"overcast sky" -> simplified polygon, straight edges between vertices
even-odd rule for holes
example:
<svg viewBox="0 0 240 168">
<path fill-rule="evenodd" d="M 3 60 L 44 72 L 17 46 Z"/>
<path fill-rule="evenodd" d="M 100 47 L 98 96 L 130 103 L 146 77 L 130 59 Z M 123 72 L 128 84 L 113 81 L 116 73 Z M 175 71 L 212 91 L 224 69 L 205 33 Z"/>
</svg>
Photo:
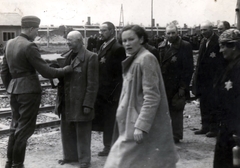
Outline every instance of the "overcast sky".
<svg viewBox="0 0 240 168">
<path fill-rule="evenodd" d="M 105 21 L 110 21 L 119 26 L 120 17 L 121 3 L 123 6 L 124 24 L 132 23 L 137 24 L 142 24 L 149 27 L 151 19 L 151 0 L 0 0 L 0 12 L 16 12 L 22 15 L 35 15 L 41 17 L 41 25 L 52 25 L 56 26 L 64 24 L 67 25 L 81 25 L 87 22 L 87 17 L 91 17 L 91 23 L 101 23 Z M 237 0 L 165 0 L 153 0 L 153 17 L 156 23 L 164 27 L 168 23 L 176 19 L 181 27 L 185 23 L 189 26 L 199 25 L 202 21 L 208 20 L 215 23 L 219 20 L 226 20 L 233 24 L 235 23 L 235 11 Z"/>
</svg>

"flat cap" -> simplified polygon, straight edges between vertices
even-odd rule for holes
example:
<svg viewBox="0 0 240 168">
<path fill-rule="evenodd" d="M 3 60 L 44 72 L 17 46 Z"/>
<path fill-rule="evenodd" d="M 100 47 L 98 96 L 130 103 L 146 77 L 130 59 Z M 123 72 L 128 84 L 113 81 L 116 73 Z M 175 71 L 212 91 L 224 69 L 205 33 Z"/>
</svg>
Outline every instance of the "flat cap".
<svg viewBox="0 0 240 168">
<path fill-rule="evenodd" d="M 24 28 L 28 28 L 32 27 L 36 28 L 39 27 L 40 21 L 40 19 L 38 17 L 34 16 L 24 16 L 23 18 L 22 16 L 21 22 L 21 26 Z"/>
<path fill-rule="evenodd" d="M 220 36 L 219 39 L 219 43 L 223 43 L 227 42 L 227 43 L 239 41 L 240 39 L 240 31 L 237 29 L 227 29 L 229 30 L 225 30 Z"/>
</svg>

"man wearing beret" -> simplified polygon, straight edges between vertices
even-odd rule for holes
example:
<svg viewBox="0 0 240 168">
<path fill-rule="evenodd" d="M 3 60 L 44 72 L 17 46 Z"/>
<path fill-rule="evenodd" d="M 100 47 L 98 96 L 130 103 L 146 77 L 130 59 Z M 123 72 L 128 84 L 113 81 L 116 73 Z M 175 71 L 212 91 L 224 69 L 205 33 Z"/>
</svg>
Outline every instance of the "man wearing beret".
<svg viewBox="0 0 240 168">
<path fill-rule="evenodd" d="M 40 23 L 40 19 L 35 16 L 24 16 L 21 21 L 22 31 L 21 29 L 21 34 L 13 39 L 9 40 L 5 46 L 1 72 L 1 77 L 4 85 L 7 90 L 7 92 L 11 94 L 10 101 L 11 108 L 12 112 L 12 121 L 10 127 L 10 132 L 7 150 L 7 160 L 5 168 L 24 168 L 24 161 L 26 148 L 26 144 L 29 137 L 34 133 L 38 111 L 41 100 L 41 87 L 37 73 L 40 73 L 43 77 L 47 78 L 51 78 L 62 77 L 66 74 L 72 72 L 72 68 L 70 65 L 63 68 L 56 69 L 49 67 L 47 63 L 42 59 L 37 46 L 33 41 L 38 34 L 38 28 Z"/>
</svg>

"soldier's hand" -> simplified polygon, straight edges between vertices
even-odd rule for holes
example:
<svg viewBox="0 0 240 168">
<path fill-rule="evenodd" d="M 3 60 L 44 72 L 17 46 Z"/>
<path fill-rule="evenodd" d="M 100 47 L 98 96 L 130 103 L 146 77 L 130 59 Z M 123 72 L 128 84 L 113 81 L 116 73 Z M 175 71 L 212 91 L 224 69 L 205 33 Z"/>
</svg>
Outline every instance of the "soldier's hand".
<svg viewBox="0 0 240 168">
<path fill-rule="evenodd" d="M 90 114 L 90 113 L 92 109 L 88 107 L 84 107 L 83 112 L 86 116 L 87 115 Z"/>
<path fill-rule="evenodd" d="M 65 73 L 69 73 L 73 71 L 73 70 L 72 66 L 68 65 L 64 67 L 63 66 L 63 71 L 64 69 Z"/>
</svg>

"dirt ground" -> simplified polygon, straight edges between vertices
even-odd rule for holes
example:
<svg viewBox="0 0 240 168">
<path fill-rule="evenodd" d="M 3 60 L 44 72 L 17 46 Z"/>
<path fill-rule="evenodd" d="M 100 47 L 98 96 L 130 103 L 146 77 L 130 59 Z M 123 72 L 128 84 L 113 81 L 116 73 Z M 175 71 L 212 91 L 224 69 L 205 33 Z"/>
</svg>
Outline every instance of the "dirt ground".
<svg viewBox="0 0 240 168">
<path fill-rule="evenodd" d="M 199 104 L 196 100 L 186 104 L 184 115 L 184 139 L 178 144 L 176 146 L 179 156 L 179 161 L 177 164 L 177 168 L 212 168 L 213 156 L 214 154 L 215 138 L 208 138 L 203 135 L 194 135 L 194 131 L 196 128 L 200 128 L 200 121 Z M 59 159 L 62 159 L 61 135 L 58 127 L 54 131 L 42 134 L 35 134 L 30 138 L 28 143 L 25 161 L 25 167 L 28 168 L 75 168 L 79 167 L 78 163 L 74 163 L 70 164 L 60 165 L 57 163 Z M 91 145 L 92 153 L 92 168 L 102 168 L 107 157 L 100 157 L 96 155 L 103 148 L 102 141 L 102 134 L 98 132 L 92 132 L 92 147 Z M 0 137 L 1 141 L 0 142 L 0 168 L 3 168 L 6 160 L 6 148 L 7 136 L 3 137 Z"/>
<path fill-rule="evenodd" d="M 193 101 L 186 104 L 184 114 L 184 137 L 182 141 L 178 144 L 176 144 L 176 148 L 179 156 L 179 160 L 177 164 L 177 168 L 213 168 L 213 159 L 215 142 L 215 138 L 208 138 L 204 135 L 194 135 L 194 130 L 195 130 L 201 127 L 200 122 L 200 116 L 199 105 L 198 101 Z M 29 139 L 27 147 L 25 162 L 25 168 L 76 168 L 80 166 L 76 163 L 61 165 L 58 164 L 58 160 L 63 158 L 62 157 L 61 134 L 60 133 L 59 128 L 56 128 L 39 135 L 38 131 Z M 98 132 L 92 132 L 92 147 L 91 145 L 92 153 L 92 168 L 103 168 L 106 158 L 97 156 L 97 153 L 102 150 L 103 146 L 102 141 L 102 134 Z M 6 159 L 7 136 L 0 136 L 0 168 L 4 168 L 4 166 Z M 48 51 L 45 53 L 61 53 L 67 50 L 67 46 L 63 47 L 55 46 L 53 47 L 41 47 L 41 50 Z M 45 55 L 43 59 L 54 59 L 60 56 L 58 54 L 53 54 L 49 55 Z"/>
</svg>

